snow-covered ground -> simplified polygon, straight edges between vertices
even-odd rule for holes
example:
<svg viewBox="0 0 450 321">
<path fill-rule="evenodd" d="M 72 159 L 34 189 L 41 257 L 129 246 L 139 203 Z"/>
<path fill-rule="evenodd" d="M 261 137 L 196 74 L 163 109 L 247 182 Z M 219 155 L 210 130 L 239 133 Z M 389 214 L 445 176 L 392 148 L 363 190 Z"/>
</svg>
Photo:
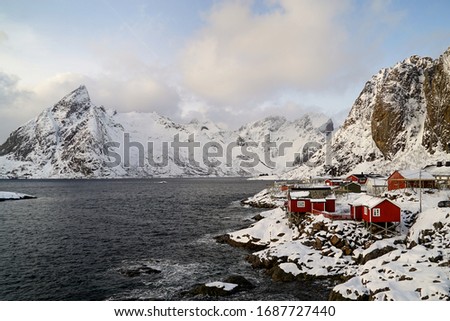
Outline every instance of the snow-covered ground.
<svg viewBox="0 0 450 321">
<path fill-rule="evenodd" d="M 275 186 L 265 188 L 261 191 L 253 196 L 246 199 L 241 202 L 245 205 L 249 205 L 255 207 L 264 207 L 268 208 L 277 207 L 283 207 L 284 203 L 287 196 L 287 191 L 281 191 Z"/>
<path fill-rule="evenodd" d="M 438 201 L 450 199 L 450 191 L 436 191 L 432 194 L 423 191 L 422 195 L 416 190 L 390 192 L 387 196 L 402 208 L 402 223 L 397 236 L 385 237 L 369 233 L 363 223 L 352 221 L 333 221 L 320 215 L 309 215 L 297 226 L 290 225 L 285 210 L 277 208 L 261 213 L 262 219 L 245 229 L 229 233 L 231 240 L 244 243 L 251 243 L 267 246 L 264 250 L 253 253 L 252 265 L 257 260 L 260 266 L 273 270 L 273 265 L 291 278 L 335 276 L 342 276 L 346 281 L 334 287 L 331 295 L 331 299 L 410 300 L 450 300 L 450 208 L 437 208 Z M 348 202 L 361 194 L 349 194 L 337 197 L 338 208 L 345 210 Z M 418 213 L 421 202 L 423 211 Z"/>
</svg>

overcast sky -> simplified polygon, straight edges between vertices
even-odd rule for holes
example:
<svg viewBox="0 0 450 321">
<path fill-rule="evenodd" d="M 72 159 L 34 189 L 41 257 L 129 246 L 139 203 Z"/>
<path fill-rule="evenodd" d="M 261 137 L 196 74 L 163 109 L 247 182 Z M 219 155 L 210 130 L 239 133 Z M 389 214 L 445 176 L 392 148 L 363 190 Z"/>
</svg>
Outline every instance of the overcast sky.
<svg viewBox="0 0 450 321">
<path fill-rule="evenodd" d="M 9 133 L 82 84 L 87 86 L 93 103 L 121 111 L 154 111 L 178 121 L 187 122 L 194 118 L 211 120 L 231 128 L 271 115 L 281 115 L 296 119 L 308 111 L 321 111 L 340 120 L 345 116 L 367 80 L 381 68 L 390 66 L 414 54 L 436 58 L 450 46 L 450 1 L 326 0 L 262 0 L 258 1 L 156 0 L 38 0 L 0 0 L 0 142 L 4 141 Z"/>
</svg>

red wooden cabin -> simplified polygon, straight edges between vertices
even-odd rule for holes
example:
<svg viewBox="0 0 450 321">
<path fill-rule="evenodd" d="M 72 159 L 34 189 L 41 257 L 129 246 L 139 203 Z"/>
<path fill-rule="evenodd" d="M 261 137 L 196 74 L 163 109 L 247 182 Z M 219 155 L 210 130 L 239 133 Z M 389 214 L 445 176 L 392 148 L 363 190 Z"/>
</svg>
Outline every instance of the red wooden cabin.
<svg viewBox="0 0 450 321">
<path fill-rule="evenodd" d="M 330 186 L 340 186 L 345 182 L 341 179 L 328 179 L 326 180 L 325 181 L 325 185 Z"/>
<path fill-rule="evenodd" d="M 403 170 L 394 172 L 387 178 L 388 191 L 392 190 L 410 188 L 418 188 L 419 186 L 423 188 L 436 188 L 436 182 L 434 176 L 433 176 L 427 172 L 418 170 Z"/>
<path fill-rule="evenodd" d="M 350 206 L 350 213 L 353 219 L 360 221 L 360 220 L 371 223 L 395 223 L 400 222 L 401 210 L 399 206 L 390 201 L 391 200 L 364 195 L 349 204 Z"/>
<path fill-rule="evenodd" d="M 307 191 L 289 191 L 288 196 L 288 212 L 293 213 L 304 213 L 311 212 L 311 199 L 309 198 L 309 194 L 311 194 Z"/>
<path fill-rule="evenodd" d="M 311 206 L 312 210 L 321 211 L 325 211 L 325 207 L 326 201 L 325 199 L 311 199 Z"/>
<path fill-rule="evenodd" d="M 325 211 L 332 213 L 336 211 L 336 200 L 333 195 L 333 197 L 325 198 Z"/>
<path fill-rule="evenodd" d="M 367 175 L 362 173 L 360 174 L 352 174 L 345 179 L 346 181 L 350 181 L 355 182 L 361 185 L 362 185 L 366 184 L 367 180 Z"/>
</svg>

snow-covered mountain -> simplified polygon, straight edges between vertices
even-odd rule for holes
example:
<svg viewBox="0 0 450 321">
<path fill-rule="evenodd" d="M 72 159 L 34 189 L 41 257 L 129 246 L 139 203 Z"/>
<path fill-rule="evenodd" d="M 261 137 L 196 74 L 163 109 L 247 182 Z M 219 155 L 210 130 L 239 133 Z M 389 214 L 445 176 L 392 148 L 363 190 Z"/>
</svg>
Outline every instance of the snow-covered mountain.
<svg viewBox="0 0 450 321">
<path fill-rule="evenodd" d="M 416 168 L 435 162 L 449 159 L 450 145 L 450 48 L 437 59 L 413 56 L 389 68 L 382 69 L 368 81 L 354 103 L 347 118 L 339 130 L 335 133 L 331 150 L 334 170 L 337 175 L 353 172 L 369 172 L 388 173 L 395 169 Z M 288 178 L 304 177 L 314 173 L 322 173 L 327 170 L 322 166 L 312 169 L 302 165 L 284 176 Z M 322 165 L 324 162 L 325 148 L 314 155 Z"/>
<path fill-rule="evenodd" d="M 325 137 L 320 128 L 329 120 L 322 114 L 308 114 L 293 122 L 281 117 L 271 117 L 248 124 L 235 131 L 226 131 L 211 122 L 192 121 L 188 124 L 179 124 L 155 113 L 119 113 L 92 104 L 87 90 L 84 86 L 80 86 L 52 107 L 45 110 L 38 116 L 13 132 L 4 144 L 0 146 L 0 176 L 47 178 L 119 177 L 182 176 L 254 176 L 260 174 L 282 174 L 292 163 L 297 164 L 306 159 L 308 150 L 303 152 L 304 146 L 311 142 L 324 143 Z"/>
<path fill-rule="evenodd" d="M 282 117 L 269 117 L 243 126 L 237 131 L 224 130 L 211 122 L 192 121 L 188 124 L 180 124 L 155 113 L 118 113 L 92 104 L 86 88 L 81 86 L 35 118 L 13 132 L 4 144 L 0 146 L 0 177 L 10 176 L 47 177 L 138 177 L 161 176 L 256 176 L 260 174 L 273 174 L 286 179 L 300 179 L 332 170 L 338 175 L 350 172 L 375 172 L 386 174 L 395 169 L 415 168 L 439 161 L 448 160 L 450 136 L 450 48 L 437 59 L 413 56 L 389 68 L 382 69 L 368 81 L 354 103 L 346 120 L 334 136 L 331 148 L 331 167 L 325 165 L 327 151 L 324 134 L 330 126 L 328 118 L 320 114 L 307 114 L 296 120 L 290 121 Z"/>
</svg>

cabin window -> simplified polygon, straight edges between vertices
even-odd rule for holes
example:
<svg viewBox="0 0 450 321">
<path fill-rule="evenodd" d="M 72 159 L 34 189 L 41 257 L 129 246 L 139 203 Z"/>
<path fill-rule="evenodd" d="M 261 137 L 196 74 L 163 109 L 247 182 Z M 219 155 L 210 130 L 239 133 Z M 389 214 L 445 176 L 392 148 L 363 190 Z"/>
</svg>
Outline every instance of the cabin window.
<svg viewBox="0 0 450 321">
<path fill-rule="evenodd" d="M 366 207 L 364 207 L 364 215 L 368 215 L 368 208 Z"/>
<path fill-rule="evenodd" d="M 302 208 L 306 207 L 305 206 L 305 201 L 297 201 L 297 207 Z"/>
<path fill-rule="evenodd" d="M 380 217 L 381 215 L 381 213 L 380 208 L 374 208 L 372 212 L 374 217 Z"/>
</svg>

